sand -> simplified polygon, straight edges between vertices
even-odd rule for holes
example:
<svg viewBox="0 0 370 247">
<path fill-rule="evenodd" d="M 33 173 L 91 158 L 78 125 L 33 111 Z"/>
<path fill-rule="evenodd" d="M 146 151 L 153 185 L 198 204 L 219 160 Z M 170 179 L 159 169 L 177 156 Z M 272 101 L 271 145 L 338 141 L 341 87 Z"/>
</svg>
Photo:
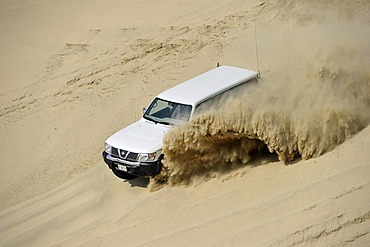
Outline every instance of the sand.
<svg viewBox="0 0 370 247">
<path fill-rule="evenodd" d="M 370 131 L 369 127 L 370 63 L 370 5 L 368 1 L 250 1 L 163 1 L 63 1 L 1 1 L 0 6 L 0 79 L 0 200 L 0 246 L 221 246 L 370 246 Z M 204 173 L 195 172 L 179 183 L 173 182 L 156 189 L 152 181 L 141 178 L 126 182 L 115 177 L 102 160 L 101 151 L 107 137 L 140 118 L 142 107 L 147 106 L 157 94 L 170 87 L 215 67 L 217 62 L 256 70 L 255 31 L 257 31 L 259 65 L 262 75 L 259 91 L 263 104 L 254 107 L 253 113 L 277 112 L 299 121 L 296 129 L 304 126 L 309 133 L 313 127 L 314 139 L 301 149 L 320 150 L 308 157 L 298 151 L 292 162 L 285 162 L 276 154 L 258 154 L 254 159 L 232 165 L 210 159 L 223 168 Z M 320 128 L 329 122 L 311 121 L 331 111 L 348 113 L 351 118 L 339 118 L 326 128 L 340 126 L 344 137 L 328 138 Z M 268 127 L 260 137 L 265 141 L 276 137 Z M 239 119 L 247 110 L 233 113 L 229 119 Z M 180 149 L 185 143 L 175 142 Z M 303 116 L 310 116 L 302 125 Z"/>
</svg>

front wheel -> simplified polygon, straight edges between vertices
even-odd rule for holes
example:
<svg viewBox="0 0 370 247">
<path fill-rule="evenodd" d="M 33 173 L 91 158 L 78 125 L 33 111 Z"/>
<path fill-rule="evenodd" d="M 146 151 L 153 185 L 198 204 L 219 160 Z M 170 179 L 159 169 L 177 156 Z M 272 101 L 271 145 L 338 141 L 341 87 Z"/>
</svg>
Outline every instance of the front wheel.
<svg viewBox="0 0 370 247">
<path fill-rule="evenodd" d="M 164 157 L 164 156 L 165 155 L 161 154 L 158 160 L 157 167 L 156 171 L 154 176 L 155 176 L 161 173 L 161 172 L 163 165 L 162 161 Z"/>
<path fill-rule="evenodd" d="M 136 176 L 129 173 L 123 171 L 119 171 L 114 168 L 112 170 L 114 174 L 118 177 L 122 179 L 131 180 L 135 178 L 136 178 Z"/>
</svg>

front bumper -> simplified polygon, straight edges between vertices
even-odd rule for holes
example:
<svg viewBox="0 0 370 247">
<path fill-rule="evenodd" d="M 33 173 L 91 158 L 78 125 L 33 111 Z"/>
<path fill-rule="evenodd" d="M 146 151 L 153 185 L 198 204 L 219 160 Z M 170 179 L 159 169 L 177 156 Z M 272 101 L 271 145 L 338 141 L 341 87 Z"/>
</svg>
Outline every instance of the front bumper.
<svg viewBox="0 0 370 247">
<path fill-rule="evenodd" d="M 162 167 L 161 158 L 157 161 L 153 162 L 132 162 L 114 157 L 107 153 L 108 152 L 103 151 L 102 155 L 105 162 L 109 167 L 111 169 L 116 169 L 117 171 L 117 166 L 120 165 L 124 165 L 127 169 L 127 173 L 137 176 L 145 176 L 143 177 L 159 175 L 158 174 L 160 173 Z"/>
</svg>

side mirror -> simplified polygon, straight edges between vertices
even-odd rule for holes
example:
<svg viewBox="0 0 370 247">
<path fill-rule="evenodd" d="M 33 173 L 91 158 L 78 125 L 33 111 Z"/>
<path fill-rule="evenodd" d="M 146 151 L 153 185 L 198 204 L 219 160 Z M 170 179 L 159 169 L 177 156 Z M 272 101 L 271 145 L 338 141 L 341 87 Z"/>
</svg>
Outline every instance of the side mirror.
<svg viewBox="0 0 370 247">
<path fill-rule="evenodd" d="M 142 109 L 143 110 L 143 114 L 145 114 L 147 110 L 144 106 Z"/>
</svg>

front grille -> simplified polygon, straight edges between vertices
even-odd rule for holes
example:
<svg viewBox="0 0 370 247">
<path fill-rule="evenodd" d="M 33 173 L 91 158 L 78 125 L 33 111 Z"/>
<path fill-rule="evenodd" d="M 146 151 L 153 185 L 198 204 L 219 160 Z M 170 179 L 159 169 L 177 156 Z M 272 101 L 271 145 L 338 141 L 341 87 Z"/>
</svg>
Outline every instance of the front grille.
<svg viewBox="0 0 370 247">
<path fill-rule="evenodd" d="M 117 148 L 112 147 L 112 155 L 116 157 L 119 157 L 119 153 Z"/>
<path fill-rule="evenodd" d="M 128 160 L 136 161 L 138 156 L 138 153 L 136 153 L 130 152 L 127 157 L 127 161 Z"/>
<path fill-rule="evenodd" d="M 127 155 L 128 151 L 124 150 L 119 150 L 120 154 L 120 157 L 125 158 Z"/>
<path fill-rule="evenodd" d="M 138 153 L 130 152 L 126 150 L 123 150 L 112 147 L 112 156 L 118 158 L 120 158 L 124 160 L 135 161 L 137 161 Z"/>
</svg>

